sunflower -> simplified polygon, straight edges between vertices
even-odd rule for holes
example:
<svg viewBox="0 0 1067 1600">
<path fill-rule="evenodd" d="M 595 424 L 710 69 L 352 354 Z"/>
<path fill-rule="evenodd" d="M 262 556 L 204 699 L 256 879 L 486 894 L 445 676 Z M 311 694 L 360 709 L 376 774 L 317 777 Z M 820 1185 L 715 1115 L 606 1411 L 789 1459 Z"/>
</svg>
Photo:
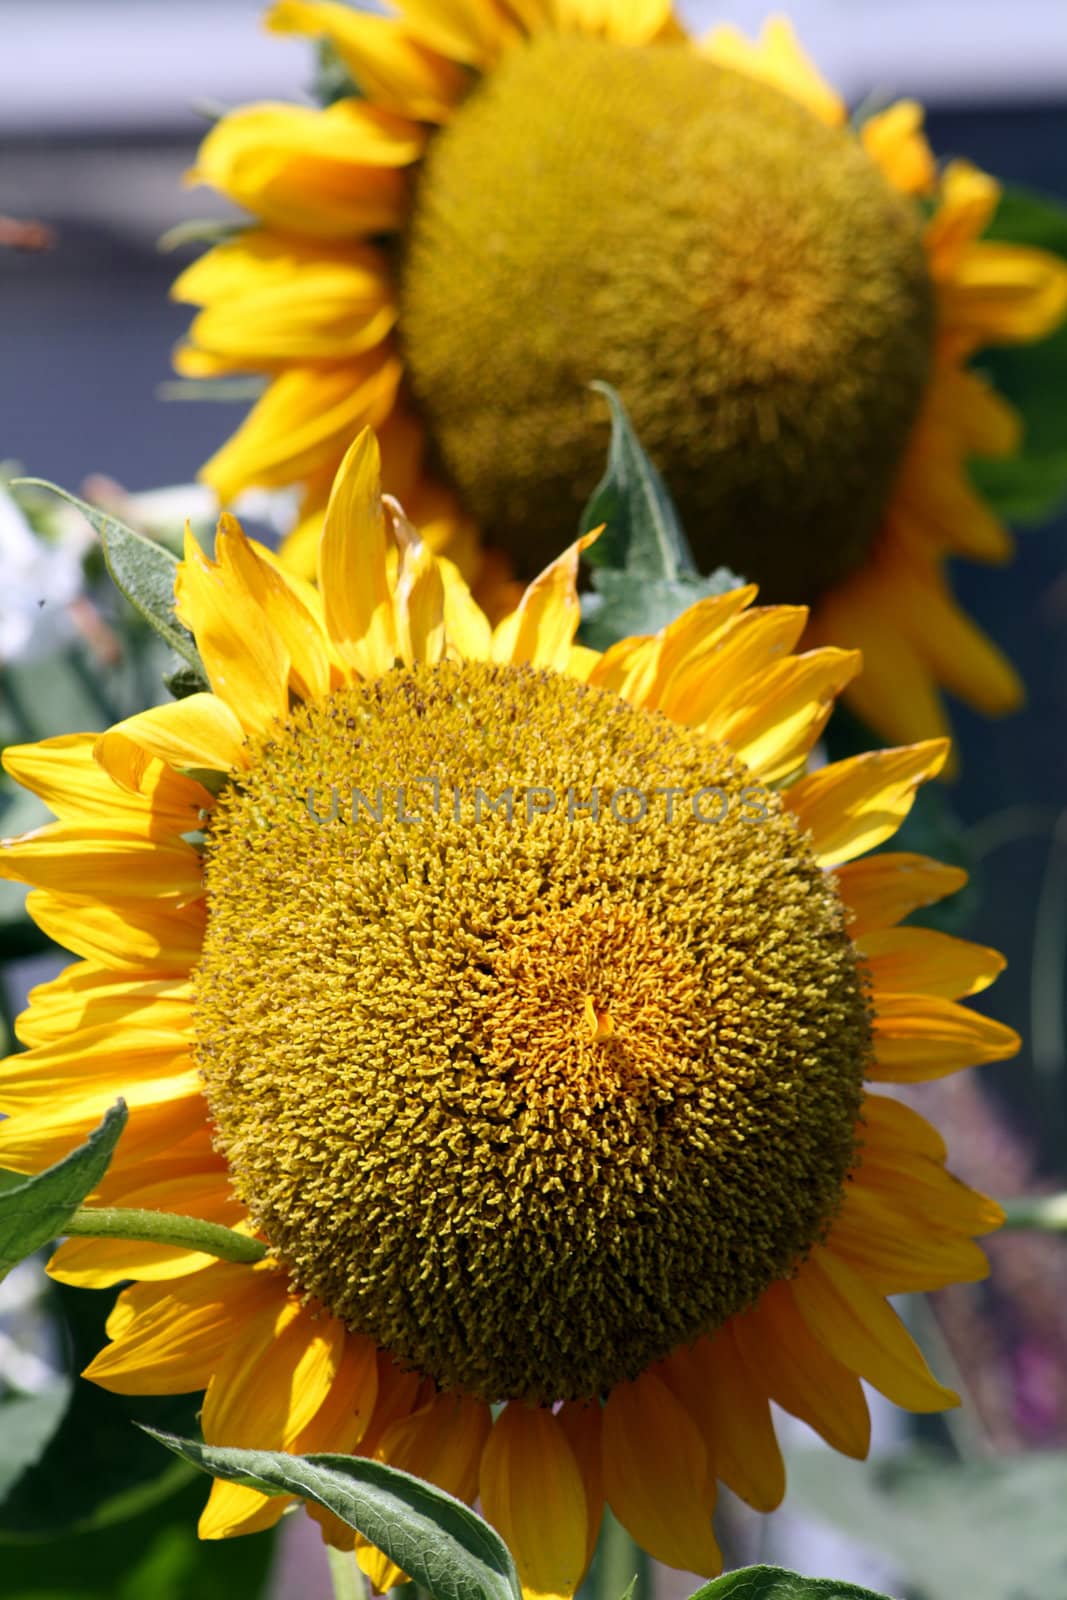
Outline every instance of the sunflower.
<svg viewBox="0 0 1067 1600">
<path fill-rule="evenodd" d="M 508 562 L 527 578 L 571 540 L 581 504 L 600 476 L 607 422 L 589 381 L 603 378 L 619 389 L 644 444 L 666 478 L 703 568 L 724 563 L 759 584 L 765 599 L 814 606 L 809 641 L 864 650 L 865 675 L 847 692 L 856 710 L 890 740 L 944 735 L 943 687 L 989 715 L 1014 708 L 1021 689 L 1012 667 L 955 604 L 945 579 L 946 556 L 1006 561 L 1011 538 L 967 480 L 967 458 L 1015 451 L 1020 419 L 967 362 L 983 346 L 1037 339 L 1057 325 L 1067 305 L 1067 265 L 1043 251 L 980 240 L 999 202 L 997 183 L 961 160 L 937 171 L 915 102 L 901 101 L 855 128 L 780 18 L 753 45 L 728 27 L 691 41 L 662 0 L 398 0 L 398 20 L 315 0 L 279 0 L 268 25 L 328 39 L 361 91 L 322 110 L 271 102 L 226 114 L 204 141 L 195 173 L 257 219 L 197 260 L 176 282 L 176 298 L 200 306 L 176 365 L 196 379 L 246 369 L 270 380 L 247 420 L 202 471 L 225 503 L 248 485 L 306 484 L 303 518 L 285 554 L 308 577 L 336 464 L 362 424 L 380 429 L 386 478 L 430 543 L 456 561 L 494 615 L 506 608 Z"/>
<path fill-rule="evenodd" d="M 314 588 L 222 516 L 213 561 L 190 539 L 177 577 L 177 610 L 198 644 L 211 689 L 133 716 L 102 735 L 72 735 L 6 751 L 7 770 L 51 805 L 59 819 L 0 851 L 0 871 L 33 885 L 31 914 L 80 960 L 34 992 L 17 1030 L 26 1048 L 0 1070 L 0 1164 L 33 1172 L 71 1148 L 121 1092 L 131 1114 L 98 1202 L 170 1210 L 255 1231 L 270 1247 L 262 1263 L 238 1266 L 164 1245 L 79 1238 L 61 1244 L 49 1267 L 65 1283 L 122 1289 L 88 1378 L 123 1394 L 205 1391 L 202 1431 L 213 1444 L 374 1455 L 480 1503 L 512 1547 L 528 1595 L 570 1596 L 589 1563 L 605 1503 L 656 1559 L 710 1576 L 721 1564 L 711 1525 L 717 1479 L 765 1511 L 785 1490 L 771 1399 L 856 1458 L 869 1447 L 863 1380 L 914 1412 L 952 1406 L 885 1297 L 983 1277 L 987 1262 L 972 1237 L 999 1225 L 998 1206 L 949 1176 L 942 1139 L 907 1103 L 863 1085 L 913 1083 L 1015 1052 L 1013 1032 L 957 1003 L 998 974 L 996 952 L 900 922 L 960 886 L 960 871 L 909 853 L 865 854 L 890 836 L 947 752 L 940 740 L 865 755 L 803 775 L 807 754 L 858 658 L 837 648 L 792 654 L 806 623 L 803 607 L 754 608 L 752 586 L 701 601 L 655 636 L 625 639 L 601 655 L 576 644 L 578 543 L 548 567 L 494 630 L 454 566 L 432 553 L 380 487 L 380 453 L 369 431 L 349 449 L 327 510 Z M 216 1481 L 200 1526 L 211 1539 L 275 1523 L 285 1502 Z M 381 1590 L 399 1574 L 358 1538 L 359 1561 Z M 325 1516 L 327 1538 L 352 1547 L 353 1533 Z"/>
</svg>

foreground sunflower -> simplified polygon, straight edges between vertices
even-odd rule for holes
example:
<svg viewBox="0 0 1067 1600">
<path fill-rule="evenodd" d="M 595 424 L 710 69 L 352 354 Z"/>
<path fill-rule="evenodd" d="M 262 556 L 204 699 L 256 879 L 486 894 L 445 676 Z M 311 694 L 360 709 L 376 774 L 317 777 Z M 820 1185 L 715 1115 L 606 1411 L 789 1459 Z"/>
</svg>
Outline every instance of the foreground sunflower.
<svg viewBox="0 0 1067 1600">
<path fill-rule="evenodd" d="M 70 1284 L 124 1288 L 87 1377 L 123 1394 L 206 1390 L 201 1425 L 209 1443 L 372 1454 L 480 1503 L 512 1547 L 528 1595 L 570 1596 L 588 1565 L 606 1501 L 640 1544 L 664 1563 L 711 1575 L 721 1563 L 710 1521 L 720 1478 L 757 1508 L 773 1509 L 785 1485 L 769 1404 L 773 1398 L 853 1457 L 866 1454 L 869 1425 L 861 1378 L 915 1412 L 952 1405 L 885 1297 L 982 1277 L 987 1263 L 971 1237 L 999 1224 L 999 1208 L 947 1174 L 943 1141 L 911 1108 L 863 1085 L 911 1083 L 1013 1053 L 1016 1035 L 955 1001 L 988 985 L 1003 964 L 995 952 L 899 922 L 960 885 L 962 873 L 913 854 L 861 856 L 891 835 L 946 754 L 943 741 L 874 753 L 797 777 L 858 657 L 832 648 L 795 656 L 803 608 L 752 608 L 753 587 L 703 600 L 656 636 L 626 639 L 602 654 L 576 645 L 578 544 L 526 588 L 516 613 L 493 630 L 453 566 L 433 556 L 381 490 L 378 447 L 367 432 L 346 456 L 326 514 L 316 589 L 296 578 L 224 516 L 212 561 L 190 539 L 177 581 L 177 609 L 199 646 L 211 689 L 133 717 L 101 736 L 73 735 L 7 751 L 7 770 L 52 805 L 60 820 L 3 848 L 0 871 L 36 886 L 28 904 L 39 925 L 82 959 L 33 993 L 18 1034 L 28 1048 L 0 1070 L 0 1164 L 33 1172 L 69 1150 L 121 1093 L 130 1119 L 98 1201 L 181 1212 L 255 1231 L 270 1245 L 265 1261 L 246 1267 L 159 1245 L 79 1238 L 60 1245 L 49 1270 Z M 270 1526 L 285 1503 L 217 1481 L 200 1525 L 208 1539 Z M 360 1563 L 382 1590 L 399 1574 L 358 1539 Z M 321 1515 L 330 1540 L 352 1546 L 352 1531 Z"/>
<path fill-rule="evenodd" d="M 254 214 L 256 223 L 210 251 L 178 279 L 176 297 L 201 306 L 176 364 L 195 378 L 249 369 L 270 378 L 262 400 L 202 474 L 226 502 L 248 485 L 307 484 L 305 515 L 286 558 L 310 576 L 325 498 L 338 462 L 360 425 L 380 427 L 386 479 L 433 546 L 447 551 L 490 604 L 502 552 L 527 577 L 571 539 L 581 505 L 600 475 L 608 421 L 590 380 L 614 384 L 674 497 L 701 566 L 724 563 L 760 584 L 766 599 L 815 605 L 810 642 L 863 648 L 866 672 L 848 692 L 856 709 L 891 740 L 944 734 L 941 686 L 990 715 L 1012 709 L 1021 694 L 1014 670 L 955 605 L 944 578 L 946 556 L 1007 560 L 1010 537 L 967 480 L 967 458 L 1014 451 L 1019 418 L 966 363 L 983 346 L 1041 338 L 1067 308 L 1067 265 L 1042 251 L 980 241 L 998 203 L 998 184 L 962 161 L 938 174 L 914 102 L 902 101 L 856 128 L 779 19 L 752 45 L 728 27 L 690 41 L 663 0 L 398 0 L 398 20 L 314 0 L 280 0 L 269 26 L 328 38 L 364 94 L 325 108 L 256 104 L 223 116 L 204 142 L 194 175 Z M 479 525 L 498 550 L 478 552 Z"/>
</svg>

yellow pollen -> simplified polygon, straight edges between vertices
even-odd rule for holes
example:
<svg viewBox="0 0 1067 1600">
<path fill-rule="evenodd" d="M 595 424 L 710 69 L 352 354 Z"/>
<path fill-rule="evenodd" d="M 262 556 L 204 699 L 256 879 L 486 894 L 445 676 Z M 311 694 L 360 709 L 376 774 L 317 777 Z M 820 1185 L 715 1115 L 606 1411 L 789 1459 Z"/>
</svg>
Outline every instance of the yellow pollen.
<svg viewBox="0 0 1067 1600">
<path fill-rule="evenodd" d="M 412 216 L 402 248 L 399 332 L 415 391 L 440 460 L 470 510 L 527 574 L 538 571 L 572 536 L 580 508 L 603 471 L 608 429 L 604 401 L 587 387 L 594 378 L 612 382 L 625 401 L 644 446 L 667 480 L 702 566 L 724 562 L 761 584 L 765 599 L 810 600 L 862 563 L 876 534 L 927 383 L 932 353 L 933 302 L 916 207 L 894 192 L 850 132 L 827 127 L 779 91 L 710 62 L 694 51 L 545 34 L 504 56 L 433 139 L 419 173 Z"/>
<path fill-rule="evenodd" d="M 834 886 L 774 795 L 757 824 L 742 797 L 753 775 L 706 736 L 552 672 L 477 662 L 397 670 L 293 713 L 251 752 L 252 766 L 220 799 L 207 844 L 208 920 L 196 985 L 195 1041 L 217 1139 L 238 1192 L 297 1288 L 438 1384 L 494 1400 L 592 1398 L 737 1312 L 793 1267 L 830 1224 L 855 1150 L 855 1124 L 871 1045 L 867 1001 Z M 707 824 L 678 798 L 717 785 L 729 802 L 722 821 Z"/>
</svg>

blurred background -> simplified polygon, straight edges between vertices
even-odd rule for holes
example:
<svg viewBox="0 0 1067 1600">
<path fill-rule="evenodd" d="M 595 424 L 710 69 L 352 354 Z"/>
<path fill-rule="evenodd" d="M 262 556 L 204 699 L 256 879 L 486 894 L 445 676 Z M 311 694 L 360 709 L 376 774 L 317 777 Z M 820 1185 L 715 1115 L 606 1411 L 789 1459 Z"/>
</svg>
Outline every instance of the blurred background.
<svg viewBox="0 0 1067 1600">
<path fill-rule="evenodd" d="M 256 0 L 0 0 L 0 218 L 41 226 L 0 252 L 0 459 L 73 489 L 102 474 L 134 492 L 187 482 L 243 413 L 245 404 L 167 399 L 168 357 L 188 314 L 167 300 L 168 285 L 192 250 L 161 253 L 158 238 L 183 220 L 223 214 L 219 200 L 181 183 L 211 114 L 253 98 L 306 98 L 314 70 L 306 43 L 264 33 Z M 1004 949 L 1010 963 L 989 1008 L 1025 1035 L 1021 1060 L 924 1089 L 922 1109 L 949 1132 L 961 1175 L 999 1196 L 1067 1188 L 1067 516 L 1021 533 L 1018 561 L 1004 571 L 958 566 L 953 581 L 965 606 L 1021 667 L 1030 695 L 1023 713 L 994 726 L 953 707 L 962 760 L 960 781 L 935 796 L 916 820 L 909 845 L 965 861 L 976 880 L 960 913 L 970 936 Z M 947 1380 L 964 1389 L 966 1404 L 949 1429 L 932 1424 L 927 1444 L 976 1466 L 966 1500 L 944 1492 L 919 1459 L 891 1468 L 902 1439 L 884 1422 L 889 1461 L 866 1478 L 851 1463 L 798 1460 L 794 1508 L 758 1528 L 734 1506 L 725 1517 L 737 1559 L 773 1559 L 935 1600 L 1065 1600 L 1067 1572 L 1062 1499 L 1046 1477 L 1002 1479 L 1000 1455 L 1028 1452 L 1062 1464 L 1067 1433 L 1067 1242 L 1025 1233 L 994 1242 L 991 1284 L 942 1295 L 916 1328 Z M 930 137 L 939 156 L 965 155 L 1003 180 L 1067 201 L 1067 6 L 1060 0 L 796 0 L 789 11 L 809 52 L 852 103 L 909 93 L 926 102 Z M 149 1503 L 122 1536 L 141 1564 L 121 1579 L 105 1577 L 108 1513 L 62 1555 L 9 1541 L 21 1530 L 0 1465 L 0 1595 L 204 1597 L 257 1593 L 273 1560 L 273 1600 L 310 1600 L 325 1581 L 317 1538 L 289 1538 L 280 1554 L 213 1550 L 207 1566 L 175 1526 L 168 1548 Z M 0 720 L 10 738 L 14 693 L 47 715 L 48 681 L 28 663 L 3 677 L 4 635 L 0 628 Z M 697 29 L 728 18 L 755 32 L 766 8 L 750 2 L 710 6 L 698 0 L 681 9 Z M 0 1378 L 29 1394 L 46 1380 L 0 1330 Z M 1024 1534 L 1044 1576 L 1011 1591 L 1004 1557 Z M 41 1289 L 26 1277 L 0 1301 L 0 1329 L 15 1294 L 24 1326 Z M 915 1584 L 909 1553 L 942 1550 L 946 1572 Z M 17 577 L 9 543 L 0 540 L 0 619 Z M 125 1448 L 98 1418 L 99 1443 L 74 1474 Z M 197 1485 L 179 1491 L 186 1526 L 204 1493 Z M 18 969 L 6 999 L 17 1007 L 30 969 Z M 851 1542 L 823 1532 L 827 1517 L 849 1526 Z M 1048 1548 L 1033 1507 L 1059 1530 Z M 101 708 L 87 700 L 82 725 L 99 725 Z M 1067 451 L 1067 394 L 1057 404 Z"/>
</svg>

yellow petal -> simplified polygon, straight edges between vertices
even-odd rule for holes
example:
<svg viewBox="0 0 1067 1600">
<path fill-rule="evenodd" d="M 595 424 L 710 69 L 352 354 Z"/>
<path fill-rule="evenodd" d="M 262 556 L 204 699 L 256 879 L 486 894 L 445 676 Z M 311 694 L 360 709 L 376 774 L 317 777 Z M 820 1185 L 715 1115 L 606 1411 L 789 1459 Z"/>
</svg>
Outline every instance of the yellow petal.
<svg viewBox="0 0 1067 1600">
<path fill-rule="evenodd" d="M 983 345 L 1029 342 L 1043 338 L 1061 324 L 1067 311 L 1067 262 L 1047 251 L 1005 243 L 982 242 L 971 246 L 958 262 L 950 280 L 940 285 L 939 304 L 946 328 L 954 334 Z"/>
<path fill-rule="evenodd" d="M 184 1277 L 213 1265 L 216 1258 L 203 1252 L 129 1240 L 79 1237 L 67 1239 L 53 1255 L 48 1264 L 49 1275 L 63 1282 L 89 1288 L 109 1287 L 126 1280 L 162 1281 Z M 245 1218 L 244 1207 L 230 1195 L 225 1171 L 207 1174 L 195 1173 L 133 1188 L 111 1203 L 138 1209 L 167 1211 L 232 1227 L 239 1225 Z"/>
<path fill-rule="evenodd" d="M 28 1047 L 59 1040 L 82 1028 L 153 1024 L 173 1033 L 190 1026 L 193 987 L 185 978 L 145 978 L 129 973 L 119 974 L 90 962 L 79 962 L 68 967 L 56 978 L 33 988 L 28 997 L 29 1009 L 21 1014 L 16 1025 L 17 1038 Z"/>
<path fill-rule="evenodd" d="M 466 90 L 466 77 L 454 63 L 416 41 L 395 19 L 358 11 L 335 0 L 278 0 L 267 15 L 267 26 L 276 32 L 297 32 L 328 38 L 356 81 L 372 101 L 385 108 L 420 121 L 446 122 Z"/>
<path fill-rule="evenodd" d="M 713 1468 L 696 1424 L 660 1378 L 647 1371 L 637 1380 L 614 1387 L 606 1402 L 603 1421 L 604 1476 L 607 1499 L 615 1515 L 642 1548 L 667 1565 L 711 1577 L 721 1571 L 722 1559 L 711 1525 L 715 1490 Z"/>
<path fill-rule="evenodd" d="M 779 606 L 745 611 L 716 632 L 682 661 L 662 694 L 659 707 L 676 721 L 702 725 L 716 739 L 731 717 L 751 704 L 754 683 L 792 651 L 804 628 L 808 615 L 806 608 Z"/>
<path fill-rule="evenodd" d="M 785 1490 L 785 1470 L 777 1440 L 766 1391 L 745 1362 L 733 1325 L 728 1323 L 711 1336 L 673 1353 L 661 1368 L 664 1379 L 701 1430 L 714 1471 L 736 1494 L 760 1511 L 771 1512 L 782 1500 Z"/>
<path fill-rule="evenodd" d="M 831 1355 L 823 1343 L 813 1336 L 797 1309 L 788 1284 L 777 1283 L 767 1290 L 754 1309 L 734 1319 L 734 1328 L 745 1359 L 767 1388 L 772 1399 L 817 1431 L 834 1449 L 860 1460 L 867 1456 L 870 1440 L 870 1418 L 862 1387 L 855 1375 Z"/>
<path fill-rule="evenodd" d="M 719 64 L 769 84 L 806 107 L 820 120 L 832 126 L 840 126 L 846 118 L 846 107 L 800 46 L 789 20 L 780 14 L 765 20 L 758 41 L 749 41 L 734 24 L 720 24 L 700 41 L 700 49 Z"/>
<path fill-rule="evenodd" d="M 32 745 L 8 746 L 3 753 L 3 765 L 12 777 L 41 798 L 61 820 L 100 818 L 113 823 L 125 816 L 143 820 L 148 817 L 163 830 L 178 834 L 198 828 L 200 807 L 212 805 L 212 796 L 199 784 L 171 772 L 159 762 L 145 762 L 136 794 L 124 790 L 100 764 L 94 754 L 99 736 L 89 733 L 58 736 Z"/>
<path fill-rule="evenodd" d="M 937 281 L 949 279 L 966 251 L 991 220 L 999 202 L 1001 189 L 995 180 L 968 162 L 958 160 L 949 164 L 942 175 L 939 206 L 925 227 L 924 242 L 931 274 Z"/>
<path fill-rule="evenodd" d="M 928 1219 L 911 1212 L 899 1203 L 898 1197 L 853 1182 L 836 1217 L 826 1244 L 835 1257 L 853 1269 L 879 1295 L 932 1291 L 955 1283 L 978 1282 L 988 1276 L 989 1264 L 984 1252 L 970 1237 L 932 1225 Z"/>
<path fill-rule="evenodd" d="M 602 1409 L 599 1401 L 589 1402 L 565 1402 L 555 1414 L 570 1446 L 582 1479 L 586 1512 L 586 1540 L 584 1573 L 593 1557 L 603 1520 L 605 1501 L 603 1486 L 602 1434 Z"/>
<path fill-rule="evenodd" d="M 200 474 L 225 503 L 248 486 L 273 487 L 307 479 L 336 465 L 354 436 L 365 426 L 379 426 L 391 413 L 402 371 L 401 362 L 384 346 L 342 363 L 291 367 L 274 379 L 234 435 L 206 464 Z"/>
<path fill-rule="evenodd" d="M 217 551 L 221 567 L 243 590 L 259 608 L 267 631 L 272 631 L 281 644 L 281 655 L 289 662 L 286 691 L 304 700 L 324 698 L 330 688 L 330 668 L 325 631 L 314 609 L 310 608 L 278 565 L 262 558 L 231 515 L 223 513 L 219 523 Z"/>
<path fill-rule="evenodd" d="M 806 638 L 810 644 L 847 646 L 862 651 L 863 671 L 846 686 L 845 702 L 884 738 L 900 744 L 947 735 L 948 725 L 934 673 L 924 659 L 920 648 L 906 633 L 897 602 L 879 564 L 854 575 L 818 602 Z"/>
<path fill-rule="evenodd" d="M 396 320 L 396 302 L 389 265 L 380 250 L 352 241 L 305 240 L 269 229 L 250 229 L 210 250 L 183 273 L 170 290 L 173 298 L 207 307 L 195 319 L 187 335 L 194 345 L 238 369 L 270 370 L 279 363 L 336 360 L 365 353 L 386 338 Z"/>
<path fill-rule="evenodd" d="M 193 769 L 226 773 L 247 767 L 244 730 L 237 715 L 224 700 L 211 693 L 196 693 L 183 699 L 139 713 L 119 723 L 96 741 L 96 757 L 116 783 L 129 790 L 139 791 L 156 761 L 162 761 L 171 769 Z M 205 792 L 208 807 L 214 804 L 212 797 Z"/>
<path fill-rule="evenodd" d="M 495 61 L 505 48 L 520 41 L 521 35 L 515 22 L 495 0 L 400 0 L 401 20 L 418 40 L 451 61 L 475 68 L 485 67 Z"/>
<path fill-rule="evenodd" d="M 1006 965 L 1004 957 L 992 949 L 924 928 L 894 928 L 878 930 L 856 939 L 856 946 L 863 957 L 877 994 L 921 994 L 956 1000 L 979 992 L 991 984 Z"/>
<path fill-rule="evenodd" d="M 125 1290 L 118 1303 L 133 1313 L 108 1321 L 112 1342 L 96 1355 L 82 1375 L 114 1392 L 128 1394 L 170 1394 L 192 1392 L 205 1388 L 223 1354 L 241 1339 L 246 1323 L 279 1298 L 280 1279 L 236 1264 L 217 1263 L 191 1278 L 164 1286 L 146 1285 L 148 1293 Z"/>
<path fill-rule="evenodd" d="M 125 900 L 106 905 L 72 895 L 37 890 L 27 897 L 27 908 L 34 921 L 51 938 L 74 953 L 113 968 L 151 967 L 156 974 L 185 975 L 200 958 L 204 925 L 203 904 L 168 909 L 158 904 Z"/>
<path fill-rule="evenodd" d="M 492 629 L 487 616 L 474 598 L 458 567 L 447 558 L 438 555 L 437 560 L 444 585 L 444 611 L 445 631 L 449 649 L 465 660 L 488 660 L 491 652 Z"/>
<path fill-rule="evenodd" d="M 947 741 L 933 740 L 896 749 L 868 752 L 812 773 L 787 789 L 783 797 L 802 831 L 810 832 L 817 859 L 823 867 L 832 867 L 871 850 L 894 834 L 910 811 L 918 784 L 935 775 L 943 765 L 949 749 Z"/>
<path fill-rule="evenodd" d="M 578 566 L 581 554 L 596 538 L 596 532 L 581 537 L 527 586 L 516 611 L 497 626 L 493 636 L 492 653 L 495 661 L 546 667 L 565 672 L 570 649 L 581 618 L 581 612 L 577 589 Z"/>
<path fill-rule="evenodd" d="M 935 1381 L 922 1355 L 892 1308 L 853 1271 L 824 1247 L 816 1244 L 791 1283 L 792 1294 L 809 1328 L 842 1364 L 869 1382 L 895 1404 L 915 1412 L 939 1411 L 959 1404 L 958 1395 Z"/>
<path fill-rule="evenodd" d="M 472 1502 L 478 1493 L 479 1469 L 483 1450 L 491 1428 L 491 1414 L 487 1404 L 471 1397 L 441 1393 L 434 1396 L 410 1415 L 396 1420 L 385 1429 L 374 1449 L 375 1458 L 430 1482 L 465 1502 Z"/>
<path fill-rule="evenodd" d="M 563 1426 L 549 1410 L 510 1402 L 496 1420 L 483 1453 L 479 1492 L 485 1517 L 498 1529 L 515 1558 L 525 1600 L 569 1600 L 581 1581 L 586 1561 L 586 1503 L 581 1473 Z"/>
<path fill-rule="evenodd" d="M 444 581 L 438 563 L 426 544 L 416 538 L 403 548 L 394 598 L 399 654 L 406 664 L 426 663 L 435 664 L 443 658 L 446 646 Z"/>
<path fill-rule="evenodd" d="M 943 1138 L 930 1123 L 911 1107 L 898 1099 L 867 1091 L 863 1099 L 858 1137 L 865 1148 L 869 1145 L 877 1153 L 901 1151 L 923 1156 L 937 1163 L 943 1163 L 947 1158 L 947 1147 Z"/>
<path fill-rule="evenodd" d="M 967 875 L 961 868 L 944 864 L 926 856 L 908 852 L 887 852 L 870 858 L 846 863 L 836 867 L 834 874 L 842 898 L 851 911 L 850 931 L 855 939 L 874 930 L 894 926 L 916 910 L 935 903 L 958 891 L 967 882 Z"/>
<path fill-rule="evenodd" d="M 388 541 L 381 496 L 380 451 L 373 431 L 366 427 L 349 447 L 336 477 L 328 505 L 320 549 L 318 574 L 329 634 L 342 657 L 366 678 L 378 676 L 391 669 L 398 651 L 392 593 L 387 564 Z"/>
<path fill-rule="evenodd" d="M 721 737 L 755 776 L 767 783 L 779 781 L 802 766 L 827 722 L 840 692 L 859 672 L 863 661 L 859 652 L 828 648 L 785 660 L 768 669 L 760 679 L 754 705 L 738 710 L 723 723 Z"/>
<path fill-rule="evenodd" d="M 225 702 L 248 734 L 264 734 L 276 719 L 284 719 L 288 711 L 289 654 L 232 563 L 212 562 L 187 530 L 184 559 L 178 566 L 175 588 L 177 614 L 195 636 L 212 691 Z M 190 715 L 190 724 L 203 713 L 203 707 L 198 705 Z"/>
<path fill-rule="evenodd" d="M 192 900 L 203 894 L 202 865 L 198 853 L 186 843 L 136 835 L 129 827 L 108 827 L 99 823 L 56 822 L 14 840 L 0 840 L 0 877 L 28 883 L 40 888 L 103 899 Z"/>
<path fill-rule="evenodd" d="M 97 1088 L 103 1094 L 116 1085 L 134 1087 L 164 1076 L 172 1078 L 178 1069 L 191 1065 L 191 1038 L 187 1030 L 152 1026 L 150 1016 L 145 1025 L 87 1027 L 48 1043 L 11 1055 L 0 1061 L 0 1106 L 9 1111 L 32 1107 L 43 1101 L 55 1103 L 63 1096 Z"/>
<path fill-rule="evenodd" d="M 292 1501 L 292 1497 L 280 1495 L 268 1497 L 242 1485 L 222 1480 L 214 1480 L 207 1504 L 198 1524 L 199 1536 L 204 1539 L 230 1537 L 264 1531 L 276 1525 Z"/>
<path fill-rule="evenodd" d="M 629 46 L 640 46 L 676 36 L 676 26 L 669 0 L 555 0 L 555 23 L 559 31 L 566 33 L 579 33 L 606 38 L 616 43 Z"/>
<path fill-rule="evenodd" d="M 878 996 L 874 1025 L 875 1064 L 867 1075 L 878 1081 L 915 1082 L 940 1077 L 969 1066 L 1009 1058 L 1017 1053 L 1022 1043 L 1015 1030 L 954 1002 L 920 994 Z"/>
<path fill-rule="evenodd" d="M 327 237 L 385 232 L 401 224 L 408 206 L 408 186 L 401 169 L 419 158 L 425 137 L 413 122 L 353 99 L 342 99 L 324 110 L 281 103 L 248 104 L 220 118 L 203 141 L 191 181 L 210 184 L 235 202 L 281 228 Z"/>
<path fill-rule="evenodd" d="M 113 1167 L 135 1164 L 174 1146 L 204 1121 L 205 1109 L 198 1072 L 194 1071 L 132 1083 L 116 1078 L 111 1084 L 83 1094 L 66 1094 L 42 1107 L 0 1120 L 0 1166 L 27 1173 L 39 1171 L 69 1155 L 72 1149 L 85 1141 L 121 1093 L 127 1102 L 129 1117 Z"/>
<path fill-rule="evenodd" d="M 923 131 L 924 113 L 920 103 L 906 98 L 868 118 L 860 128 L 860 140 L 868 155 L 879 166 L 893 188 L 910 195 L 927 195 L 936 186 L 937 170 L 931 149 Z"/>
</svg>

